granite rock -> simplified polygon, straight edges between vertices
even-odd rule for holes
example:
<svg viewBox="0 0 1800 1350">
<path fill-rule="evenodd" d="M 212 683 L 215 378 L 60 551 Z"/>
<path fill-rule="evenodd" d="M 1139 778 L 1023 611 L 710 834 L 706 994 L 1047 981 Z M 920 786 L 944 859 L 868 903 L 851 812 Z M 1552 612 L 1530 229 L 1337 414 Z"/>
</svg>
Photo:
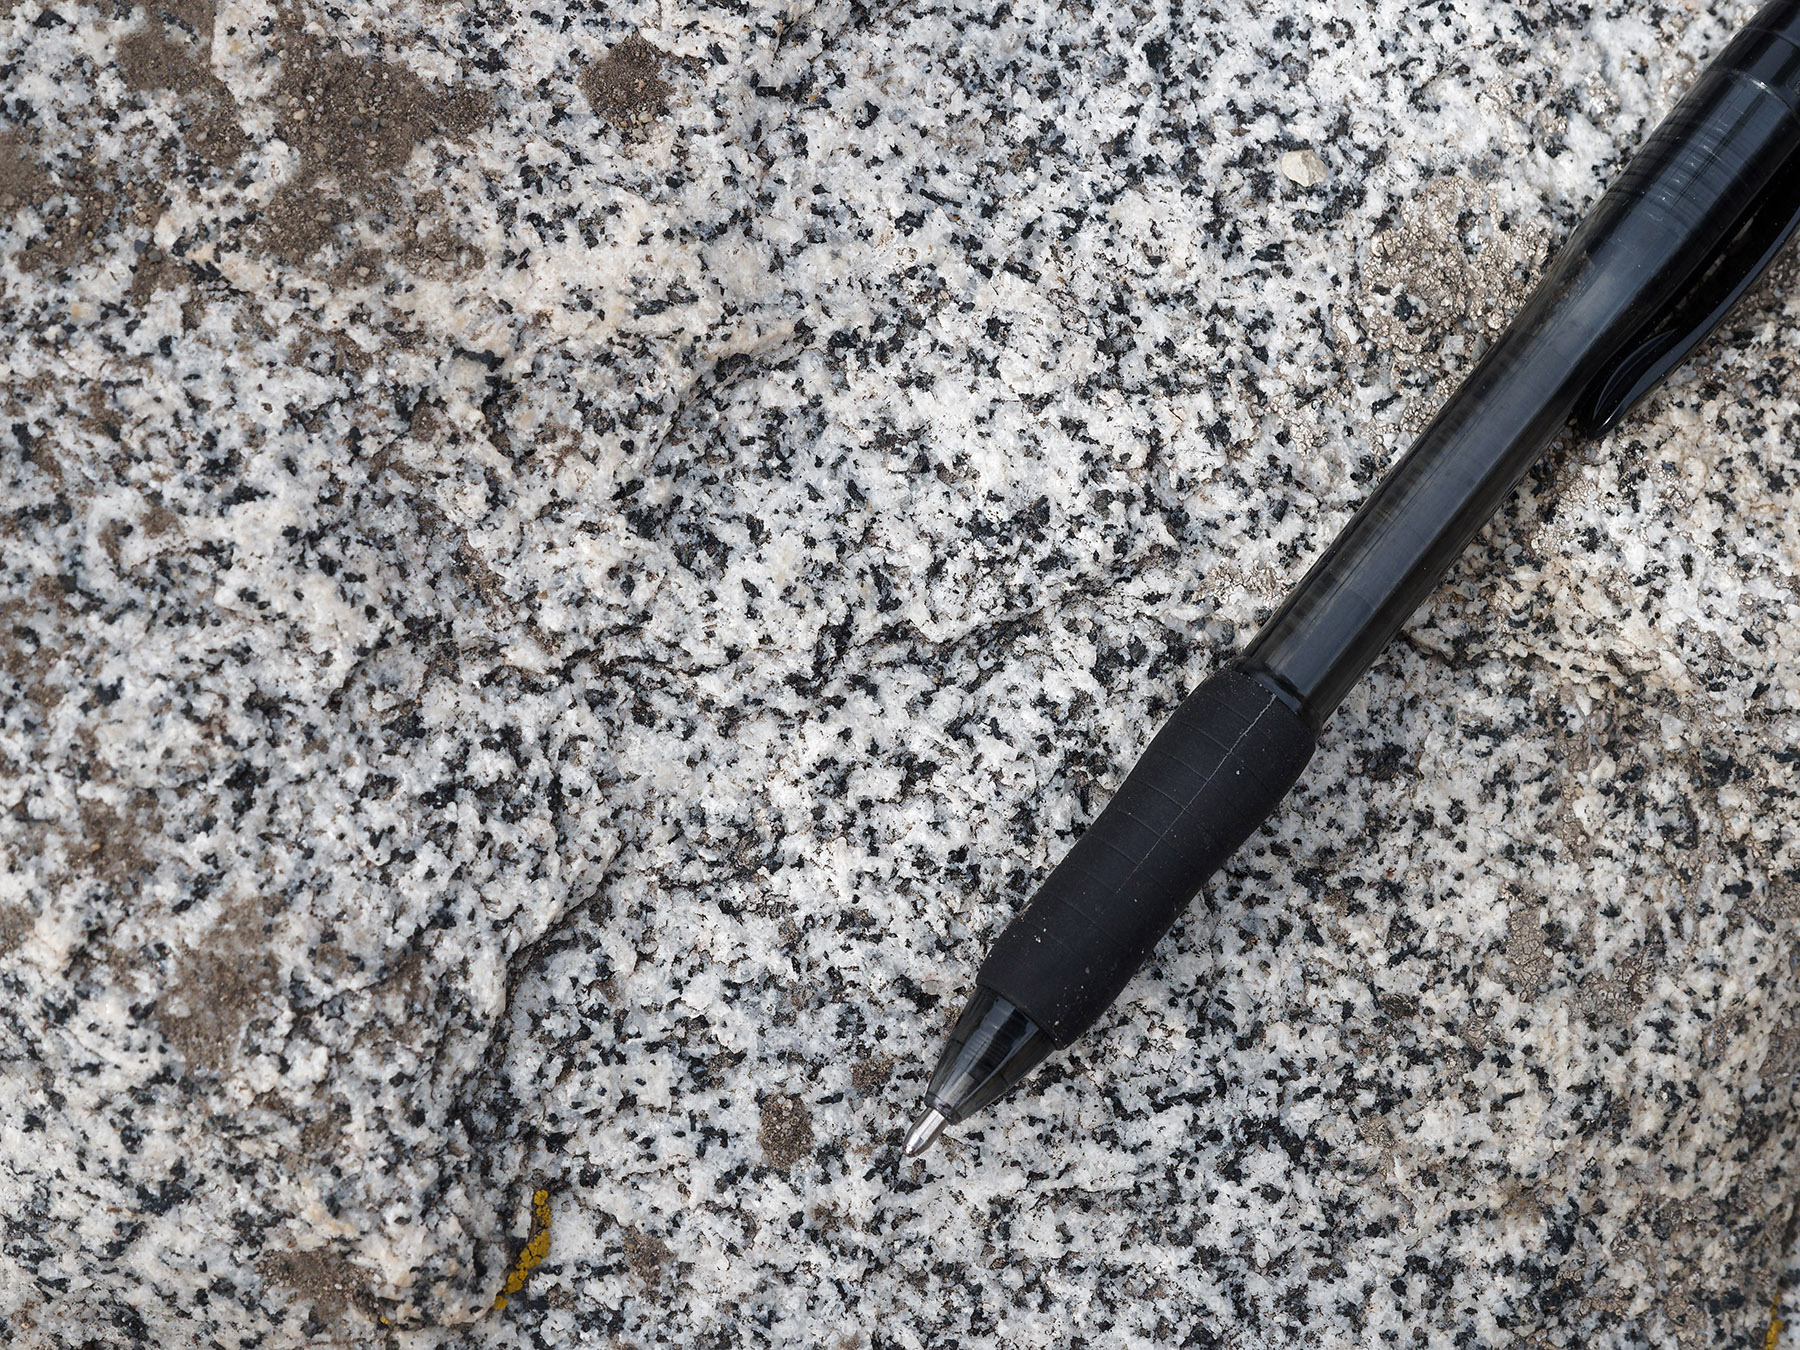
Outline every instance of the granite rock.
<svg viewBox="0 0 1800 1350">
<path fill-rule="evenodd" d="M 1502 323 L 1550 248 L 1749 6 L 1509 5 L 864 4 L 857 0 L 311 6 L 184 0 L 144 8 L 0 0 L 0 457 L 7 542 L 0 559 L 0 1338 L 18 1346 L 1756 1346 L 1796 1269 L 1800 650 L 1800 276 L 1790 262 L 1617 434 L 1553 452 L 1340 713 L 1293 801 L 1215 883 L 1105 1022 L 1019 1096 L 904 1166 L 895 1144 L 981 948 L 1114 787 L 1163 714 L 1259 623 Z"/>
</svg>

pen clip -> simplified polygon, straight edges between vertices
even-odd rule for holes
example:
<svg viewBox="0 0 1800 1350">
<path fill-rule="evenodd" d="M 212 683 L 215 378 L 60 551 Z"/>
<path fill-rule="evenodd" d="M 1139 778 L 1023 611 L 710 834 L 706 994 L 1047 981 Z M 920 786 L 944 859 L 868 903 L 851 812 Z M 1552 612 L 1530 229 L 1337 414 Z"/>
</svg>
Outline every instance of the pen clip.
<svg viewBox="0 0 1800 1350">
<path fill-rule="evenodd" d="M 1587 435 L 1599 435 L 1613 428 L 1653 387 L 1700 344 L 1767 269 L 1800 224 L 1800 166 L 1789 165 L 1776 174 L 1768 191 L 1751 206 L 1711 259 L 1669 305 L 1646 323 L 1638 338 L 1594 380 L 1573 414 L 1575 425 Z"/>
</svg>

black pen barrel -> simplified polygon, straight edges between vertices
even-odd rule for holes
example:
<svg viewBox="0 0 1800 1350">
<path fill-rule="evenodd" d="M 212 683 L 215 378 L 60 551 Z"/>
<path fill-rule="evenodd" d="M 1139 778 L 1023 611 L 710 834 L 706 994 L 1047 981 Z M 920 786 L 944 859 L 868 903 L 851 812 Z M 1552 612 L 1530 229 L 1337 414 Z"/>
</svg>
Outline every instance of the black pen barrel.
<svg viewBox="0 0 1800 1350">
<path fill-rule="evenodd" d="M 1708 67 L 1566 244 L 1523 309 L 1245 650 L 1193 693 L 1157 735 L 1108 805 L 996 941 L 927 1092 L 927 1109 L 905 1145 L 909 1154 L 1019 1082 L 1052 1048 L 1067 1045 L 1101 1015 L 1202 885 L 1276 808 L 1311 757 L 1319 728 L 1544 449 L 1570 424 L 1591 433 L 1612 425 L 1708 334 L 1781 249 L 1800 222 L 1800 0 L 1774 0 Z"/>
<path fill-rule="evenodd" d="M 1713 293 L 1699 272 L 1732 253 L 1737 235 L 1754 234 L 1759 218 L 1784 239 L 1800 200 L 1800 116 L 1795 107 L 1800 80 L 1800 2 L 1784 0 L 1767 8 L 1699 78 L 1569 240 L 1527 303 L 1404 457 L 1394 466 L 1246 649 L 1241 663 L 1265 671 L 1294 695 L 1315 729 L 1324 722 L 1537 458 L 1571 421 L 1590 427 L 1615 421 L 1667 367 L 1661 358 L 1698 342 L 1694 321 L 1711 328 L 1729 304 L 1687 314 L 1670 297 Z M 1732 275 L 1718 283 L 1733 301 L 1752 277 Z"/>
<path fill-rule="evenodd" d="M 1109 1006 L 1205 881 L 1258 829 L 1295 782 L 1316 747 L 1313 733 L 1279 690 L 1233 666 L 1226 666 L 1189 695 L 1155 737 L 1106 807 L 994 943 L 976 981 L 1021 1011 L 1058 1047 L 1072 1042 Z"/>
</svg>

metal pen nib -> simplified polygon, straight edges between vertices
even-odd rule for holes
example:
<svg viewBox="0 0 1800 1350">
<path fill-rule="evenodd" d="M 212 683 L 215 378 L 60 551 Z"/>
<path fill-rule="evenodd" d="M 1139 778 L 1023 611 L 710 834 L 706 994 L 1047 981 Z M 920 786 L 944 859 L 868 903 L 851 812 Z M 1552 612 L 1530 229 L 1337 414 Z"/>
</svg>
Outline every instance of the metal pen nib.
<svg viewBox="0 0 1800 1350">
<path fill-rule="evenodd" d="M 903 1149 L 904 1157 L 914 1157 L 923 1153 L 936 1138 L 948 1122 L 948 1118 L 935 1108 L 930 1108 L 921 1115 L 908 1136 Z"/>
<path fill-rule="evenodd" d="M 924 1152 L 947 1125 L 962 1122 L 1013 1087 L 1051 1052 L 1052 1044 L 1035 1022 L 1007 999 L 978 986 L 951 1033 L 923 1096 L 927 1107 L 907 1137 L 903 1156 L 914 1157 Z"/>
</svg>

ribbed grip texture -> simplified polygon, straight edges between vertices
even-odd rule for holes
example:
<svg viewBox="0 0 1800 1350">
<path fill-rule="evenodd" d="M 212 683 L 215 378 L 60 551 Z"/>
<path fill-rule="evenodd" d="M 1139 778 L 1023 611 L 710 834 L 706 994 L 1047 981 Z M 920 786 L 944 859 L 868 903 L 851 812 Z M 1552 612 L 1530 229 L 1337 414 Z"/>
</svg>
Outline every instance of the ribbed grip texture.
<svg viewBox="0 0 1800 1350">
<path fill-rule="evenodd" d="M 1152 742 L 1113 799 L 1001 935 L 978 974 L 978 982 L 1015 1003 L 1061 1047 L 1075 1040 L 1114 999 L 1209 876 L 1258 828 L 1296 780 L 1316 747 L 1312 730 L 1266 686 L 1234 666 L 1213 675 L 1183 702 Z"/>
</svg>

